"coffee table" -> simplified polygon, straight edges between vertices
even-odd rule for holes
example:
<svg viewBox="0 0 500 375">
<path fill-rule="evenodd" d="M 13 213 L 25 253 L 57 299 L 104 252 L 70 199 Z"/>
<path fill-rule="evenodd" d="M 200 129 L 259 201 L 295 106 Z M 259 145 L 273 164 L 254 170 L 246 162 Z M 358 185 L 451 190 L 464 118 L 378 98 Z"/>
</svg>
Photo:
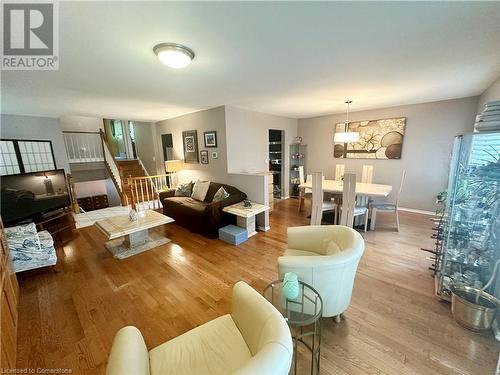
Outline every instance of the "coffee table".
<svg viewBox="0 0 500 375">
<path fill-rule="evenodd" d="M 265 224 L 265 211 L 269 210 L 269 206 L 264 205 L 252 202 L 252 207 L 244 207 L 243 201 L 223 208 L 223 212 L 226 212 L 237 216 L 237 226 L 247 229 L 248 237 L 250 237 L 258 233 L 256 231 L 256 225 L 260 230 L 267 231 L 268 229 Z"/>
<path fill-rule="evenodd" d="M 113 253 L 114 257 L 119 259 L 123 259 L 139 253 L 143 252 L 170 242 L 168 238 L 160 236 L 153 236 L 149 231 L 149 229 L 165 224 L 172 223 L 174 219 L 152 210 L 146 210 L 138 213 L 138 217 L 136 221 L 131 221 L 128 215 L 122 215 L 102 220 L 95 222 L 95 225 L 107 236 L 109 240 L 105 245 L 108 250 Z"/>
</svg>

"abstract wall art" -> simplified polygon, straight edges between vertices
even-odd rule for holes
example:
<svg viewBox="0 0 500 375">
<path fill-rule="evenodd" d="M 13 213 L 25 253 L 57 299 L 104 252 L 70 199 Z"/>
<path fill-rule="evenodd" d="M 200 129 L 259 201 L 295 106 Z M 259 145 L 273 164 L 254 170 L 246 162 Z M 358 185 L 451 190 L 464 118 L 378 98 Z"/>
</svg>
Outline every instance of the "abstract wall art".
<svg viewBox="0 0 500 375">
<path fill-rule="evenodd" d="M 334 158 L 341 158 L 364 159 L 401 159 L 403 141 L 405 132 L 406 117 L 398 118 L 350 122 L 349 127 L 349 132 L 359 132 L 359 140 L 354 143 L 334 143 Z M 345 123 L 339 123 L 335 125 L 335 132 L 344 132 Z"/>
</svg>

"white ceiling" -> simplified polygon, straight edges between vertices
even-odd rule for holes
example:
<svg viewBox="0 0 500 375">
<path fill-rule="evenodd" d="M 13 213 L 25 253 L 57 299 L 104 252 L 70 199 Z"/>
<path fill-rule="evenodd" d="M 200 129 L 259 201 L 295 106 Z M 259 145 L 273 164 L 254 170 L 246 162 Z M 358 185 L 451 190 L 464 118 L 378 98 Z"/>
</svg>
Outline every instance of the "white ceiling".
<svg viewBox="0 0 500 375">
<path fill-rule="evenodd" d="M 302 3 L 228 3 L 106 2 L 76 3 L 60 2 L 60 70 L 52 72 L 32 71 L 11 71 L 2 73 L 2 113 L 41 115 L 46 116 L 81 115 L 149 120 L 159 120 L 198 110 L 225 104 L 291 117 L 301 118 L 344 111 L 344 98 L 353 98 L 352 110 L 357 110 L 478 95 L 500 74 L 500 2 L 468 2 Z M 152 52 L 152 47 L 159 42 L 175 42 L 184 44 L 195 50 L 196 58 L 188 68 L 175 71 L 161 64 Z"/>
</svg>

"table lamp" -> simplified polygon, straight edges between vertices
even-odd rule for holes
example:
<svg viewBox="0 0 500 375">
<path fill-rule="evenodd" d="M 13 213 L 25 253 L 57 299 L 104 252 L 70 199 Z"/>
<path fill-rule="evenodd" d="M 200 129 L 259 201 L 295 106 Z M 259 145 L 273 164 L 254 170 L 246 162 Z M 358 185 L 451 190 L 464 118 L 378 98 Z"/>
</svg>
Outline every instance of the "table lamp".
<svg viewBox="0 0 500 375">
<path fill-rule="evenodd" d="M 168 175 L 169 173 L 170 182 L 172 186 L 172 188 L 176 188 L 177 182 L 174 183 L 174 175 L 179 171 L 183 169 L 183 161 L 181 160 L 167 160 L 169 161 L 165 161 L 165 170 Z"/>
</svg>

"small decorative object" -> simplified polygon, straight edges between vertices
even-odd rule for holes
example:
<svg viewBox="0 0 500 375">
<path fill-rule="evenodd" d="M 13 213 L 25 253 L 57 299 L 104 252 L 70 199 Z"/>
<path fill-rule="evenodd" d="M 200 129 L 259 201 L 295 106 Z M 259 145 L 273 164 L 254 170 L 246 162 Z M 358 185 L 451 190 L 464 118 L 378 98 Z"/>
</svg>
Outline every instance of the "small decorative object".
<svg viewBox="0 0 500 375">
<path fill-rule="evenodd" d="M 201 164 L 209 164 L 208 152 L 207 150 L 204 150 L 200 151 Z"/>
<path fill-rule="evenodd" d="M 216 148 L 217 146 L 217 140 L 216 131 L 206 131 L 208 132 L 204 132 L 204 137 L 205 147 L 210 148 Z"/>
<path fill-rule="evenodd" d="M 52 182 L 50 178 L 47 177 L 49 176 L 45 176 L 44 184 L 45 186 L 47 196 L 48 195 L 54 195 L 54 190 Z"/>
<path fill-rule="evenodd" d="M 250 200 L 246 199 L 243 202 L 243 206 L 246 208 L 251 208 L 252 206 L 252 202 Z"/>
<path fill-rule="evenodd" d="M 298 144 L 302 143 L 302 137 L 295 137 L 295 143 L 299 143 Z"/>
<path fill-rule="evenodd" d="M 129 213 L 129 220 L 132 221 L 137 221 L 138 219 L 138 214 L 136 210 L 135 209 L 131 209 Z"/>
<path fill-rule="evenodd" d="M 198 151 L 197 130 L 191 130 L 189 131 L 184 131 L 182 134 L 183 139 L 184 155 L 184 163 L 198 163 L 199 161 Z"/>
<path fill-rule="evenodd" d="M 299 294 L 299 285 L 298 278 L 296 274 L 291 272 L 287 272 L 284 276 L 283 282 L 283 286 L 282 288 L 284 296 L 289 300 L 293 300 L 297 298 Z"/>
<path fill-rule="evenodd" d="M 218 159 L 218 152 L 214 151 L 212 151 L 211 154 L 212 159 Z"/>
</svg>

